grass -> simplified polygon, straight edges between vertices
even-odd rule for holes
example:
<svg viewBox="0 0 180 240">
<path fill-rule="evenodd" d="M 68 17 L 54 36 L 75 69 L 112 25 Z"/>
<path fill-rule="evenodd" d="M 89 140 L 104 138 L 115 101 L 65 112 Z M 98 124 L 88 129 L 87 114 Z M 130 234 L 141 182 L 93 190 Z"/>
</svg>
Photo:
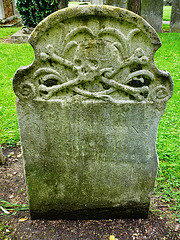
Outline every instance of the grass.
<svg viewBox="0 0 180 240">
<path fill-rule="evenodd" d="M 169 32 L 170 24 L 164 24 L 163 22 L 162 26 L 162 30 L 165 32 Z"/>
<path fill-rule="evenodd" d="M 163 21 L 170 21 L 171 15 L 171 11 L 172 7 L 170 6 L 163 6 Z M 168 32 L 170 27 L 170 24 L 164 24 L 163 22 L 162 27 L 162 28 L 164 32 Z"/>
<path fill-rule="evenodd" d="M 9 222 L 6 220 L 7 221 L 3 220 L 1 221 L 0 222 L 0 239 L 7 240 L 11 238 L 8 238 L 12 235 L 10 229 Z"/>
<path fill-rule="evenodd" d="M 0 97 L 1 95 L 0 102 L 0 142 L 3 143 L 13 145 L 19 141 L 19 135 L 17 119 L 15 104 L 15 100 L 16 98 L 12 88 L 12 79 L 16 70 L 21 66 L 25 66 L 33 62 L 34 55 L 32 47 L 28 44 L 0 44 L 0 63 L 1 61 L 0 68 Z M 5 29 L 0 29 L 0 32 L 4 30 Z M 4 35 L 1 32 L 0 35 Z"/>
<path fill-rule="evenodd" d="M 171 11 L 172 7 L 170 6 L 163 6 L 163 20 L 166 21 L 170 21 L 171 15 Z"/>
<path fill-rule="evenodd" d="M 29 210 L 29 206 L 27 205 L 22 205 L 10 203 L 4 200 L 0 199 L 0 216 L 7 215 L 5 216 L 10 215 L 15 215 L 18 211 L 22 211 Z"/>
<path fill-rule="evenodd" d="M 24 211 L 29 210 L 29 206 L 27 205 L 22 205 L 10 203 L 1 199 L 0 200 L 0 217 L 6 216 L 6 221 L 4 218 L 1 222 L 0 220 L 0 239 L 2 239 L 7 240 L 12 238 L 8 238 L 13 234 L 14 234 L 14 228 L 13 230 L 11 226 L 9 226 L 9 222 L 7 221 L 7 217 L 15 215 L 18 211 Z M 27 219 L 21 219 L 18 221 L 23 221 Z"/>
<path fill-rule="evenodd" d="M 16 27 L 10 27 L 8 28 L 0 28 L 0 39 L 4 38 L 8 38 L 9 37 L 15 33 L 22 28 L 18 27 L 20 28 Z"/>
<path fill-rule="evenodd" d="M 170 209 L 177 214 L 180 209 L 180 195 L 179 191 L 180 185 L 180 148 L 179 150 L 180 142 L 180 119 L 179 115 L 180 97 L 180 74 L 179 70 L 180 58 L 180 34 L 176 33 L 168 33 L 159 35 L 162 41 L 162 46 L 155 55 L 155 62 L 158 68 L 160 69 L 169 71 L 174 81 L 174 93 L 167 105 L 167 110 L 160 121 L 157 139 L 157 150 L 159 157 L 160 165 L 157 180 L 157 185 L 155 191 L 155 195 L 169 206 Z M 8 144 L 13 145 L 19 141 L 19 135 L 15 103 L 16 97 L 12 89 L 12 82 L 11 80 L 15 72 L 20 66 L 32 63 L 34 56 L 32 48 L 29 44 L 4 44 L 0 43 L 0 59 L 1 63 L 0 68 L 0 122 L 1 136 L 0 140 L 1 144 Z M 0 36 L 7 35 L 10 33 L 3 33 L 4 29 L 0 29 Z"/>
<path fill-rule="evenodd" d="M 176 211 L 180 210 L 180 191 L 179 193 L 180 185 L 180 113 L 179 109 L 180 105 L 180 74 L 179 70 L 180 58 L 180 33 L 167 33 L 165 34 L 159 34 L 163 44 L 161 48 L 158 51 L 155 56 L 155 61 L 158 68 L 166 70 L 170 72 L 174 82 L 174 92 L 173 96 L 170 100 L 167 105 L 167 110 L 161 119 L 159 126 L 157 142 L 157 150 L 160 162 L 159 171 L 157 181 L 157 187 L 155 190 L 156 194 L 160 196 L 162 200 L 169 203 L 170 207 Z M 179 218 L 180 221 L 180 215 Z"/>
</svg>

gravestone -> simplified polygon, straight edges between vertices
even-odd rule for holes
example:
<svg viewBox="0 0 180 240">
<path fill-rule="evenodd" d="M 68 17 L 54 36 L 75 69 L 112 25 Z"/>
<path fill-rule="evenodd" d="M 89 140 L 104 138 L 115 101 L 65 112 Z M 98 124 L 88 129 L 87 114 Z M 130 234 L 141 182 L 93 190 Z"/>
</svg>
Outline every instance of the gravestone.
<svg viewBox="0 0 180 240">
<path fill-rule="evenodd" d="M 18 69 L 13 80 L 13 85 L 17 98 L 17 109 L 29 201 L 31 218 L 46 218 L 50 219 L 61 218 L 69 219 L 128 218 L 147 217 L 152 192 L 154 187 L 158 166 L 158 159 L 156 151 L 156 138 L 159 121 L 166 108 L 167 101 L 172 96 L 173 86 L 171 77 L 168 72 L 157 69 L 154 63 L 154 54 L 161 45 L 160 39 L 154 30 L 147 22 L 137 15 L 127 10 L 109 6 L 96 6 L 92 5 L 65 9 L 54 13 L 42 21 L 31 34 L 29 41 L 34 49 L 35 55 L 34 61 L 31 65 Z"/>
<path fill-rule="evenodd" d="M 104 5 L 109 5 L 118 7 L 122 8 L 125 8 L 126 10 L 127 6 L 127 0 L 103 0 Z"/>
<path fill-rule="evenodd" d="M 172 7 L 171 15 L 170 28 L 170 32 L 176 32 L 180 33 L 180 1 L 178 0 L 173 0 Z"/>
<path fill-rule="evenodd" d="M 2 0 L 1 2 L 0 0 L 0 20 L 4 19 L 5 18 L 4 7 Z"/>
<path fill-rule="evenodd" d="M 154 27 L 157 32 L 162 32 L 162 28 L 163 14 L 163 0 L 146 0 L 142 0 L 141 3 L 141 16 L 145 19 Z"/>
</svg>

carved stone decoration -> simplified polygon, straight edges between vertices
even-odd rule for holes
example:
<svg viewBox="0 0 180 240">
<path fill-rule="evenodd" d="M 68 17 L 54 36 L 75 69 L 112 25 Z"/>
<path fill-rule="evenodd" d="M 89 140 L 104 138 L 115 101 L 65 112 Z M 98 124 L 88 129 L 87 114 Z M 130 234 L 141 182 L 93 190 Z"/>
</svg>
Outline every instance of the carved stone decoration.
<svg viewBox="0 0 180 240">
<path fill-rule="evenodd" d="M 73 8 L 67 8 L 54 13 L 42 21 L 31 34 L 29 41 L 34 49 L 35 55 L 34 62 L 29 66 L 20 68 L 16 73 L 13 80 L 13 86 L 17 97 L 17 109 L 24 160 L 27 187 L 32 218 L 68 218 L 72 219 L 138 217 L 147 217 L 150 199 L 156 177 L 158 165 L 158 159 L 155 146 L 158 124 L 165 110 L 168 99 L 172 96 L 173 84 L 170 73 L 157 69 L 154 63 L 154 54 L 161 45 L 160 39 L 152 27 L 143 19 L 130 11 L 110 6 L 80 6 Z"/>
</svg>

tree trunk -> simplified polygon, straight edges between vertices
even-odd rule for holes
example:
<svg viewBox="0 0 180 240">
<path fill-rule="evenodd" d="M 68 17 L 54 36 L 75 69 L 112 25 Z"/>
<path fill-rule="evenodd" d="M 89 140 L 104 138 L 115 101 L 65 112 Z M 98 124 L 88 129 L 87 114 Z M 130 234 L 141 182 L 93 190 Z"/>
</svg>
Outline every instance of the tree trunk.
<svg viewBox="0 0 180 240">
<path fill-rule="evenodd" d="M 170 32 L 176 32 L 180 33 L 180 0 L 173 0 L 172 9 L 171 15 L 170 28 Z"/>
<path fill-rule="evenodd" d="M 139 15 L 141 15 L 141 0 L 128 0 L 127 7 L 127 9 Z"/>
<path fill-rule="evenodd" d="M 4 164 L 5 162 L 5 156 L 3 154 L 1 144 L 0 147 L 0 164 Z"/>
<path fill-rule="evenodd" d="M 14 15 L 13 7 L 12 2 L 11 0 L 5 0 L 3 1 L 5 16 L 5 18 L 7 18 Z"/>
</svg>

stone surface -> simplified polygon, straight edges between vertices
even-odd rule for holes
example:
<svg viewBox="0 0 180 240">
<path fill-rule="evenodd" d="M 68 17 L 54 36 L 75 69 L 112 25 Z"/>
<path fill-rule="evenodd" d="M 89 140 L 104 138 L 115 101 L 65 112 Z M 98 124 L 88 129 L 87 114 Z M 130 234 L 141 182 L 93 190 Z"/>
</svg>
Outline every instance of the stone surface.
<svg viewBox="0 0 180 240">
<path fill-rule="evenodd" d="M 154 27 L 157 32 L 162 32 L 162 28 L 163 14 L 163 0 L 150 0 L 152 1 L 146 0 L 142 0 L 141 3 L 141 16 L 145 19 Z"/>
<path fill-rule="evenodd" d="M 16 72 L 13 81 L 14 90 L 17 96 L 17 109 L 23 153 L 27 187 L 32 218 L 60 218 L 79 219 L 137 217 L 147 217 L 150 200 L 153 189 L 158 167 L 158 159 L 156 151 L 156 139 L 158 124 L 162 115 L 165 110 L 168 99 L 172 96 L 173 86 L 171 77 L 168 72 L 157 69 L 153 61 L 155 51 L 160 47 L 161 43 L 154 29 L 139 16 L 129 11 L 115 7 L 107 6 L 83 6 L 74 8 L 68 8 L 54 13 L 41 22 L 32 33 L 29 40 L 35 51 L 35 60 L 30 66 L 22 67 Z"/>
<path fill-rule="evenodd" d="M 103 0 L 90 0 L 90 3 L 93 5 L 103 5 Z"/>
<path fill-rule="evenodd" d="M 173 0 L 172 7 L 171 15 L 170 28 L 170 32 L 176 32 L 180 33 L 180 1 L 178 0 Z"/>
<path fill-rule="evenodd" d="M 117 6 L 115 7 L 125 8 L 126 10 L 127 6 L 127 0 L 103 0 L 103 4 L 106 5 Z"/>
<path fill-rule="evenodd" d="M 4 8 L 3 3 L 4 2 L 0 1 L 0 20 L 4 19 L 5 17 Z"/>
<path fill-rule="evenodd" d="M 17 0 L 12 0 L 13 9 L 14 13 L 15 16 L 20 18 L 20 16 L 18 10 L 16 6 L 17 2 Z"/>
<path fill-rule="evenodd" d="M 23 43 L 28 42 L 28 37 L 29 39 L 30 34 L 25 33 L 24 34 L 23 29 L 20 30 L 12 35 L 11 38 L 11 42 L 14 43 Z"/>
</svg>

